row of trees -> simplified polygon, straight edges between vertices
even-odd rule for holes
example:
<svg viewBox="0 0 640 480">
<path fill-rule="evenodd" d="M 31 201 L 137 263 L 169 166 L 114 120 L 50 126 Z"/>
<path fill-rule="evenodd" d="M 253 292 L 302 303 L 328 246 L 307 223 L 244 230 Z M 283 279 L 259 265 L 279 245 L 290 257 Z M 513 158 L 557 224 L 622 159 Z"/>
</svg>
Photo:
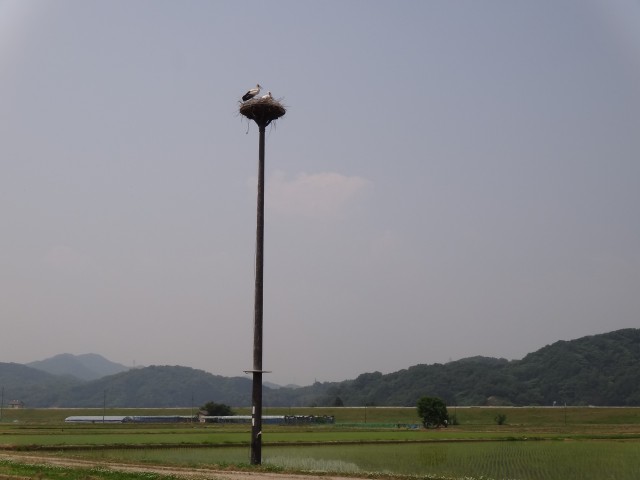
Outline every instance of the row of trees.
<svg viewBox="0 0 640 480">
<path fill-rule="evenodd" d="M 441 399 L 436 397 L 422 396 L 417 403 L 417 408 L 418 416 L 420 417 L 425 428 L 434 428 L 442 426 L 447 427 L 450 421 L 445 402 Z M 209 416 L 230 416 L 236 414 L 230 406 L 222 403 L 218 403 L 211 401 L 203 405 L 200 409 Z"/>
<path fill-rule="evenodd" d="M 436 397 L 422 396 L 417 403 L 417 409 L 418 415 L 422 420 L 423 425 L 427 428 L 434 428 L 442 426 L 447 427 L 450 420 L 445 402 L 441 399 Z M 230 416 L 236 414 L 230 406 L 222 403 L 218 403 L 211 401 L 199 408 L 209 416 Z"/>
<path fill-rule="evenodd" d="M 422 396 L 417 403 L 417 412 L 425 428 L 437 428 L 442 426 L 447 427 L 451 421 L 457 419 L 450 419 L 445 402 L 441 399 L 437 397 Z M 217 403 L 210 401 L 205 404 L 201 407 L 201 411 L 205 412 L 209 416 L 230 416 L 235 414 L 231 407 L 222 403 Z M 504 424 L 506 420 L 506 415 L 502 414 L 497 414 L 495 421 L 500 425 Z"/>
</svg>

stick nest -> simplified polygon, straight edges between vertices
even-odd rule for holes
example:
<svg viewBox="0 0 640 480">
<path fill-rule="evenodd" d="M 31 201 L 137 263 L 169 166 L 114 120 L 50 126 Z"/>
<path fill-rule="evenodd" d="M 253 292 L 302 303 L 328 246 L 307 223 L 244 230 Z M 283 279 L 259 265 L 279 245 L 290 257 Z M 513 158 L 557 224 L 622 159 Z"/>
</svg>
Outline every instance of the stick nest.
<svg viewBox="0 0 640 480">
<path fill-rule="evenodd" d="M 271 98 L 253 98 L 243 103 L 240 107 L 239 113 L 251 120 L 253 120 L 261 127 L 265 127 L 275 120 L 285 115 L 286 111 L 285 107 L 279 102 L 281 101 Z"/>
</svg>

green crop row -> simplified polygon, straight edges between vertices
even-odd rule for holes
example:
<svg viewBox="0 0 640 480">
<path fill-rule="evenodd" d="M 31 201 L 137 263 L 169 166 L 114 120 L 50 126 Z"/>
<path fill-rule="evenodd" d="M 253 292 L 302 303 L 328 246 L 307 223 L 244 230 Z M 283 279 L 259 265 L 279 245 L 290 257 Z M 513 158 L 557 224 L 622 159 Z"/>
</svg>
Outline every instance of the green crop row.
<svg viewBox="0 0 640 480">
<path fill-rule="evenodd" d="M 390 444 L 295 446 L 264 446 L 262 463 L 289 471 L 306 471 L 344 473 L 362 476 L 377 473 L 428 478 L 471 479 L 571 480 L 614 478 L 618 480 L 635 480 L 640 469 L 640 442 L 598 441 L 527 441 L 503 442 L 451 442 L 419 444 Z M 188 467 L 213 467 L 232 464 L 246 464 L 249 459 L 249 447 L 235 448 L 188 449 L 184 448 L 110 450 L 73 453 L 77 457 L 99 461 L 112 461 Z"/>
<path fill-rule="evenodd" d="M 598 424 L 640 424 L 640 408 L 592 407 L 462 407 L 448 406 L 449 415 L 454 415 L 461 425 L 487 425 L 494 424 L 496 414 L 501 413 L 506 414 L 508 424 L 539 426 L 554 425 Z M 311 408 L 265 407 L 262 415 L 333 415 L 337 424 L 345 423 L 350 424 L 358 423 L 365 424 L 418 424 L 419 420 L 415 408 L 409 407 L 323 407 Z M 9 409 L 5 408 L 0 422 L 0 426 L 9 424 L 61 424 L 67 416 L 90 415 L 192 415 L 195 411 L 189 408 L 167 409 L 144 409 L 136 408 L 122 409 Z M 249 409 L 234 409 L 238 414 L 245 415 L 250 413 Z"/>
</svg>

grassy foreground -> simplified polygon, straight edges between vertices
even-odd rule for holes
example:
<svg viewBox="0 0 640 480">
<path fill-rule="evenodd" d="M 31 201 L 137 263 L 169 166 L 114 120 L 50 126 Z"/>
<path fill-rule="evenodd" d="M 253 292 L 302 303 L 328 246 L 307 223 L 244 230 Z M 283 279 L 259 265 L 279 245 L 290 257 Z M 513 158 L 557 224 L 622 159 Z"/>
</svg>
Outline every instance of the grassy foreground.
<svg viewBox="0 0 640 480">
<path fill-rule="evenodd" d="M 120 480 L 175 480 L 175 476 L 168 476 L 159 474 L 144 472 L 124 472 L 108 470 L 99 467 L 93 468 L 69 468 L 47 465 L 36 465 L 20 463 L 12 461 L 4 461 L 0 460 L 0 478 L 9 478 L 13 477 L 22 478 L 33 478 L 55 480 L 84 480 L 91 479 Z"/>
<path fill-rule="evenodd" d="M 337 424 L 299 427 L 263 425 L 263 463 L 273 470 L 338 472 L 351 475 L 419 476 L 423 478 L 553 480 L 614 478 L 618 480 L 636 479 L 640 470 L 640 408 L 449 408 L 460 423 L 445 429 L 427 430 L 417 427 L 415 408 L 357 408 L 285 409 L 268 408 L 264 413 L 269 415 L 290 414 L 335 415 Z M 0 425 L 0 451 L 24 452 L 89 459 L 96 462 L 122 461 L 152 465 L 207 466 L 247 465 L 250 426 L 201 424 L 161 425 L 102 424 L 72 425 L 64 424 L 64 418 L 73 415 L 99 415 L 102 410 L 25 409 L 4 412 Z M 110 476 L 115 472 L 81 472 L 77 469 L 28 465 L 28 463 L 0 461 L 0 475 L 35 476 L 42 478 L 159 478 L 163 477 Z M 106 410 L 105 415 L 189 415 L 189 409 L 171 410 L 114 410 Z M 500 413 L 506 416 L 506 424 L 497 426 L 495 418 Z M 32 468 L 43 468 L 36 475 Z"/>
</svg>

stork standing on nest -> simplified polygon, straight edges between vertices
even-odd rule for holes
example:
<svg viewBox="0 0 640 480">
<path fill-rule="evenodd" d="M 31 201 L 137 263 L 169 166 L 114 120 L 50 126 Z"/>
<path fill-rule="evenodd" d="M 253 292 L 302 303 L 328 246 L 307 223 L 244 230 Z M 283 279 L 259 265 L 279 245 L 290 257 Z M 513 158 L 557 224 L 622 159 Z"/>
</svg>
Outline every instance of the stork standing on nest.
<svg viewBox="0 0 640 480">
<path fill-rule="evenodd" d="M 266 95 L 262 96 L 261 99 L 273 99 L 271 92 L 269 91 Z"/>
<path fill-rule="evenodd" d="M 258 84 L 257 83 L 256 87 L 249 90 L 242 96 L 242 100 L 246 102 L 247 101 L 254 97 L 260 92 L 261 88 L 262 87 Z"/>
</svg>

